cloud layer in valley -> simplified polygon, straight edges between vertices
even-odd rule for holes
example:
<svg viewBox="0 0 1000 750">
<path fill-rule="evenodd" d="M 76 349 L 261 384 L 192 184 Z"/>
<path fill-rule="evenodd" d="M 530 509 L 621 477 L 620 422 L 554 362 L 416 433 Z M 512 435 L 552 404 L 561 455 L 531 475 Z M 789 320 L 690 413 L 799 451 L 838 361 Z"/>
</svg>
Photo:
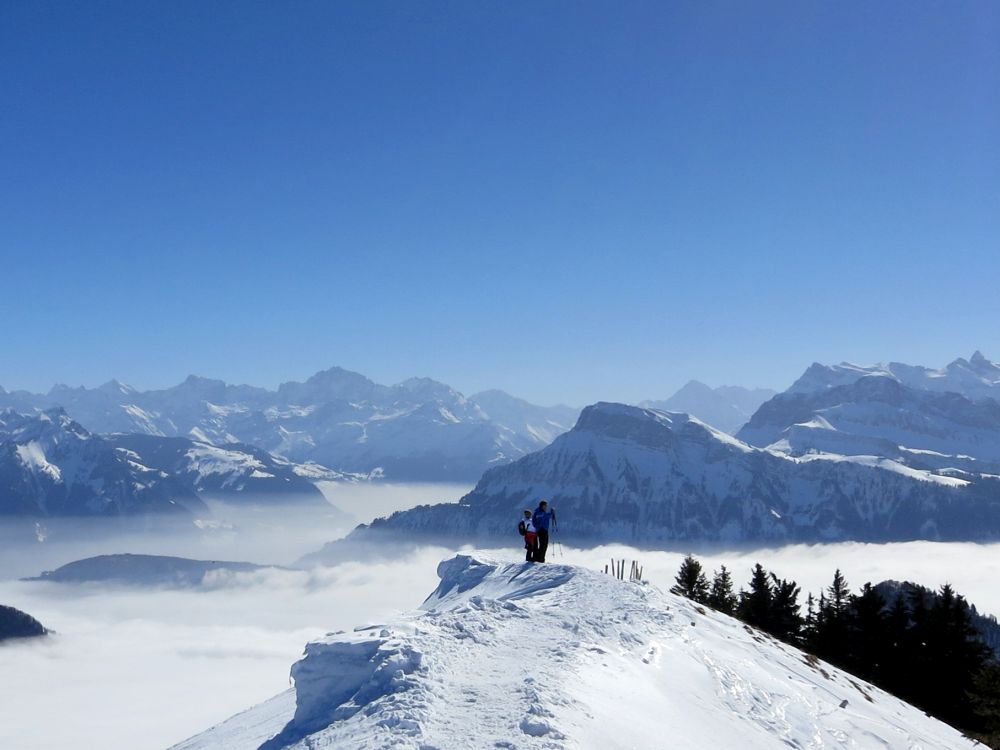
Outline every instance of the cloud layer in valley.
<svg viewBox="0 0 1000 750">
<path fill-rule="evenodd" d="M 0 645 L 0 703 L 12 720 L 0 721 L 0 747 L 38 750 L 64 746 L 98 746 L 108 750 L 161 750 L 287 688 L 289 669 L 307 641 L 327 632 L 384 621 L 395 613 L 416 607 L 437 584 L 436 565 L 456 550 L 426 546 L 404 555 L 375 549 L 371 558 L 308 571 L 265 569 L 249 573 L 213 572 L 199 589 L 159 589 L 90 584 L 78 585 L 15 581 L 10 567 L 3 567 L 0 602 L 28 611 L 57 633 L 49 639 Z M 842 569 L 854 590 L 866 581 L 908 579 L 933 587 L 949 582 L 986 612 L 1000 612 L 1000 594 L 994 584 L 1000 574 L 1000 545 L 913 543 L 881 545 L 855 543 L 732 550 L 695 550 L 709 573 L 724 563 L 740 585 L 757 561 L 815 594 L 828 584 L 836 567 Z M 116 537 L 71 545 L 40 544 L 6 555 L 29 574 L 75 559 L 70 555 L 136 551 L 285 563 L 333 538 L 335 527 L 306 516 L 268 513 L 237 518 L 237 531 L 197 538 Z M 650 551 L 615 545 L 583 550 L 554 545 L 549 561 L 602 569 L 610 557 L 640 560 L 648 582 L 667 589 L 686 550 Z M 435 499 L 456 499 L 462 492 L 423 494 L 398 489 L 382 494 L 366 487 L 363 492 L 342 494 L 350 513 L 377 512 Z M 512 531 L 509 547 L 494 552 L 515 560 L 521 556 L 519 537 Z"/>
</svg>

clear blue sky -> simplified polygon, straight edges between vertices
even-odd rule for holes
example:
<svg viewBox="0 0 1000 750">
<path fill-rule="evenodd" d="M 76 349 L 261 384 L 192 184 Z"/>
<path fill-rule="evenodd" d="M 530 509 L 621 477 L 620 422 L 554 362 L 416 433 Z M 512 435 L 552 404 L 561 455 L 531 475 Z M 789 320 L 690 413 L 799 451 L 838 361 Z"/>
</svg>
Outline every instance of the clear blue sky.
<svg viewBox="0 0 1000 750">
<path fill-rule="evenodd" d="M 0 3 L 0 385 L 45 390 L 54 382 L 95 385 L 114 376 L 143 388 L 171 385 L 190 373 L 268 386 L 337 364 L 386 382 L 427 374 L 468 392 L 494 386 L 542 403 L 664 398 L 691 377 L 717 384 L 787 386 L 810 362 L 899 360 L 938 366 L 978 348 L 1000 360 L 1000 4 L 993 2 L 337 2 L 36 2 Z"/>
</svg>

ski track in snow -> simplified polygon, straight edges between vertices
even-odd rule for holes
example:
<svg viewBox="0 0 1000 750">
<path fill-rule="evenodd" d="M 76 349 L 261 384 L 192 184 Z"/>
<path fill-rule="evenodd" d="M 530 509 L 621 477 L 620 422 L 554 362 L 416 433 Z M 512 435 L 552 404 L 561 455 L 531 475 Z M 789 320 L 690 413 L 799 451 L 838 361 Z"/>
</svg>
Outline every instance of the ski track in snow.
<svg viewBox="0 0 1000 750">
<path fill-rule="evenodd" d="M 309 643 L 305 657 L 292 668 L 297 687 L 177 746 L 173 750 L 244 750 L 257 747 L 314 750 L 329 748 L 428 750 L 491 748 L 522 749 L 739 748 L 922 750 L 975 747 L 958 732 L 884 692 L 734 620 L 644 584 L 621 582 L 607 575 L 567 565 L 508 563 L 477 554 L 457 556 L 440 564 L 441 585 L 416 612 Z"/>
</svg>

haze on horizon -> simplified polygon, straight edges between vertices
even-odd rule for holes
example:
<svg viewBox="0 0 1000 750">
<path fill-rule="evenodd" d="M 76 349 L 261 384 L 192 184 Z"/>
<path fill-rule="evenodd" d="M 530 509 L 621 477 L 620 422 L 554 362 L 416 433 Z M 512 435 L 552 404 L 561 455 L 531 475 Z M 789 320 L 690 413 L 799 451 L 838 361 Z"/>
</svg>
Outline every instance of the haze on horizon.
<svg viewBox="0 0 1000 750">
<path fill-rule="evenodd" d="M 0 308 L 5 327 L 0 386 L 45 391 L 54 383 L 97 385 L 114 377 L 144 390 L 174 385 L 190 374 L 270 387 L 338 364 L 384 383 L 428 375 L 469 394 L 493 387 L 541 404 L 665 398 L 692 377 L 707 383 L 786 388 L 812 361 L 900 361 L 937 367 L 977 350 L 999 357 L 1000 175 L 1000 6 L 980 0 L 959 5 L 863 4 L 488 4 L 298 3 L 294 7 L 98 2 L 85 5 L 9 4 L 0 11 L 0 88 L 8 105 L 0 115 L 0 242 L 5 282 Z"/>
</svg>

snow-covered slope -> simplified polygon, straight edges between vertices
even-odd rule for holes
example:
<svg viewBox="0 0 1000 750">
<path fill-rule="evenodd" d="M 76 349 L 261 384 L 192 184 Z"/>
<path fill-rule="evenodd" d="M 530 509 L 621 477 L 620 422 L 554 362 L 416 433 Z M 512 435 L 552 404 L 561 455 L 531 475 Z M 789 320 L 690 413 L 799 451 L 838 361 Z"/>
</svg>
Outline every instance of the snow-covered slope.
<svg viewBox="0 0 1000 750">
<path fill-rule="evenodd" d="M 366 525 L 302 561 L 307 564 L 337 559 L 349 546 L 383 538 L 395 540 L 510 539 L 522 510 L 545 498 L 557 509 L 560 535 L 573 544 L 616 542 L 655 546 L 676 539 L 737 541 L 750 540 L 797 541 L 943 539 L 982 539 L 1000 536 L 1000 482 L 983 480 L 973 482 L 913 469 L 885 458 L 815 455 L 797 458 L 752 447 L 689 416 L 601 402 L 585 408 L 576 426 L 543 450 L 487 472 L 473 490 L 457 503 L 416 507 Z"/>
<path fill-rule="evenodd" d="M 762 388 L 750 389 L 737 386 L 724 386 L 712 388 L 696 380 L 691 380 L 667 400 L 641 402 L 640 406 L 657 410 L 687 413 L 720 430 L 732 434 L 747 422 L 760 405 L 775 395 L 776 391 Z"/>
<path fill-rule="evenodd" d="M 633 748 L 777 750 L 832 747 L 880 750 L 954 749 L 975 747 L 960 733 L 874 687 L 729 618 L 644 584 L 630 583 L 579 567 L 504 562 L 479 555 L 459 555 L 439 565 L 440 584 L 418 611 L 307 644 L 304 658 L 291 668 L 296 688 L 176 746 L 174 750 L 322 749 L 475 750 L 490 748 L 623 750 Z"/>
<path fill-rule="evenodd" d="M 537 407 L 499 392 L 486 392 L 470 400 L 447 385 L 425 378 L 412 378 L 394 386 L 380 385 L 359 374 L 336 367 L 320 372 L 303 382 L 285 382 L 275 391 L 192 376 L 171 389 L 140 392 L 114 380 L 96 389 L 55 386 L 47 395 L 0 391 L 0 406 L 29 412 L 63 405 L 69 414 L 95 433 L 129 433 L 188 438 L 217 445 L 243 442 L 298 462 L 315 462 L 348 473 L 369 474 L 375 471 L 393 480 L 475 480 L 488 467 L 511 461 L 549 443 L 556 435 L 568 429 L 577 413 L 567 407 Z"/>
<path fill-rule="evenodd" d="M 815 363 L 788 389 L 787 393 L 801 393 L 819 391 L 852 383 L 867 375 L 879 375 L 891 378 L 914 389 L 958 393 L 974 400 L 988 397 L 1000 400 L 1000 364 L 992 362 L 977 350 L 970 359 L 958 358 L 943 368 L 936 369 L 893 362 L 867 366 L 860 366 L 845 362 L 838 365 L 825 365 Z"/>
<path fill-rule="evenodd" d="M 167 475 L 140 462 L 118 450 L 109 441 L 90 433 L 59 409 L 54 409 L 30 417 L 8 410 L 0 413 L 0 515 L 49 516 L 133 516 L 141 514 L 183 514 L 187 510 L 205 510 L 204 504 L 188 487 Z"/>
<path fill-rule="evenodd" d="M 736 435 L 750 444 L 798 456 L 814 453 L 831 453 L 852 456 L 868 455 L 891 459 L 912 467 L 947 473 L 962 472 L 1000 474 L 1000 403 L 990 398 L 973 401 L 958 393 L 915 388 L 883 373 L 868 374 L 849 383 L 818 390 L 792 390 L 776 396 L 761 407 Z"/>
</svg>

